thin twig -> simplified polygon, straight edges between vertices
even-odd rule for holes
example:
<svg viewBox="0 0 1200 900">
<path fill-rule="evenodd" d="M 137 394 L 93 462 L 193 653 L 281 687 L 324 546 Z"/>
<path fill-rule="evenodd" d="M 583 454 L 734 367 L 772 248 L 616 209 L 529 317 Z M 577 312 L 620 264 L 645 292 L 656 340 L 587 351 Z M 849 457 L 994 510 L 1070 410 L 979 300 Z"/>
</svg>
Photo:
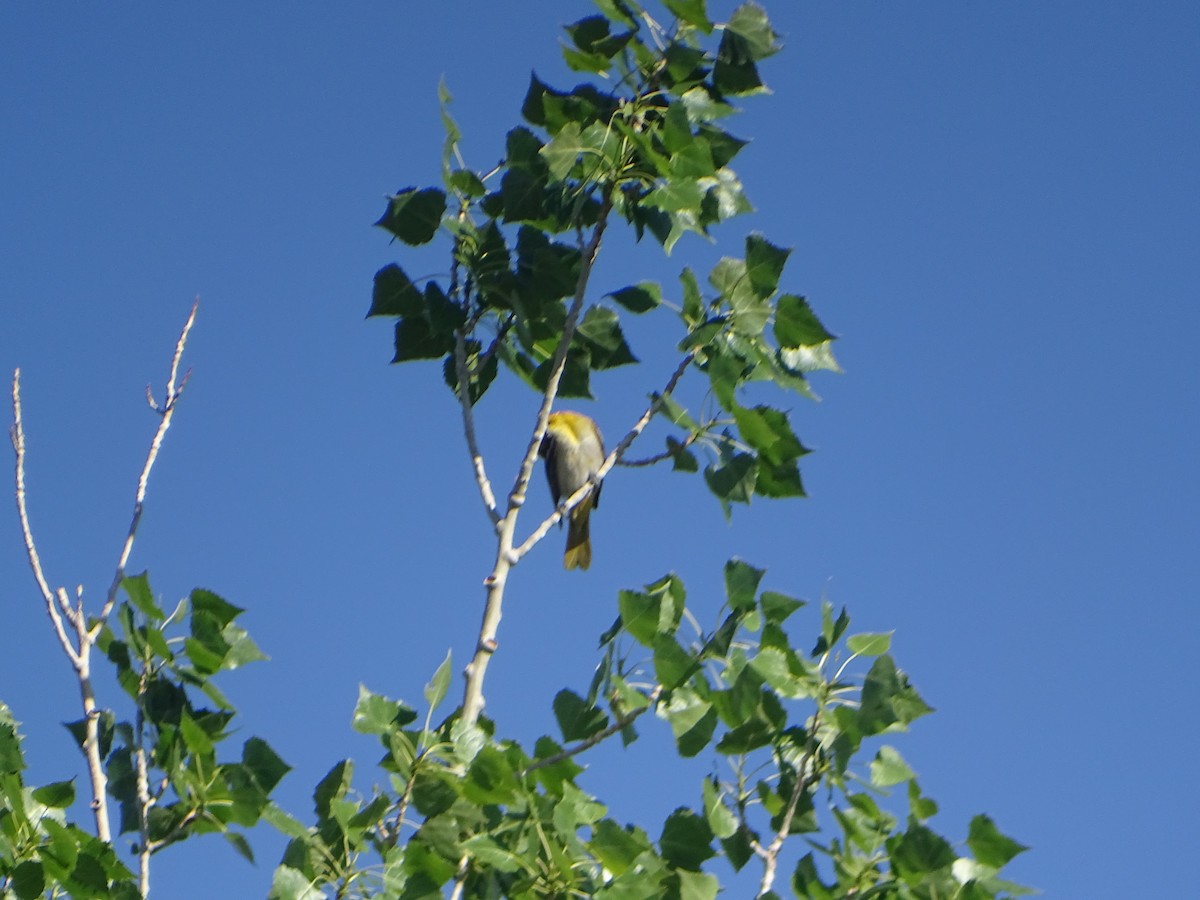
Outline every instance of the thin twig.
<svg viewBox="0 0 1200 900">
<path fill-rule="evenodd" d="M 694 351 L 683 358 L 669 379 L 662 392 L 656 396 L 633 426 L 608 455 L 593 478 L 571 495 L 535 529 L 525 541 L 513 551 L 517 561 L 530 551 L 549 531 L 556 524 L 574 508 L 584 501 L 620 459 L 649 423 L 664 401 L 665 397 L 672 393 L 694 357 Z"/>
<path fill-rule="evenodd" d="M 160 421 L 139 477 L 132 519 L 121 550 L 115 573 L 100 614 L 89 632 L 89 638 L 93 641 L 113 610 L 120 585 L 125 576 L 125 568 L 131 553 L 142 514 L 149 477 L 156 460 L 166 432 L 170 426 L 177 401 L 186 385 L 190 372 L 186 373 L 177 388 L 179 366 L 189 333 L 195 321 L 200 298 L 196 298 L 177 341 L 172 359 L 162 407 L 156 405 L 147 387 L 148 403 L 160 414 Z"/>
<path fill-rule="evenodd" d="M 523 769 L 521 774 L 525 775 L 542 768 L 548 767 L 573 757 L 600 743 L 609 737 L 623 730 L 634 722 L 643 714 L 654 707 L 662 691 L 662 685 L 655 688 L 647 699 L 648 704 L 616 719 L 613 723 L 585 739 L 553 755 L 535 760 Z"/>
<path fill-rule="evenodd" d="M 776 875 L 779 855 L 785 841 L 788 836 L 801 798 L 806 792 L 809 786 L 809 772 L 816 747 L 816 735 L 820 713 L 820 709 L 814 714 L 810 729 L 810 736 L 804 753 L 796 770 L 795 783 L 779 827 L 770 844 L 764 847 L 756 840 L 751 840 L 751 848 L 764 862 L 764 869 L 759 891 L 756 897 L 764 897 L 771 891 Z"/>
<path fill-rule="evenodd" d="M 475 428 L 473 412 L 473 403 L 470 393 L 470 378 L 466 361 L 464 332 L 460 330 L 455 333 L 455 346 L 454 353 L 464 433 L 476 480 L 487 515 L 494 526 L 500 522 L 501 518 L 496 508 L 495 496 L 486 472 L 484 459 L 478 445 Z"/>
<path fill-rule="evenodd" d="M 634 460 L 619 460 L 616 465 L 633 468 L 653 466 L 660 462 L 673 458 L 696 441 L 700 437 L 700 432 L 691 433 L 674 449 L 669 449 L 645 458 Z"/>
</svg>

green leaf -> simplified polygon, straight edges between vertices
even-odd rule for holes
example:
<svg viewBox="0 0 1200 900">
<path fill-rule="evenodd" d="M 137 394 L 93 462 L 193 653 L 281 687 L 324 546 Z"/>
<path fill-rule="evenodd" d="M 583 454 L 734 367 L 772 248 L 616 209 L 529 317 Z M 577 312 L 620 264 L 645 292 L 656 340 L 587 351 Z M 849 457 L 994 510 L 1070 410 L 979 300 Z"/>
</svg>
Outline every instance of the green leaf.
<svg viewBox="0 0 1200 900">
<path fill-rule="evenodd" d="M 577 327 L 577 338 L 587 346 L 590 365 L 593 369 L 603 370 L 637 362 L 622 333 L 617 314 L 611 310 L 603 307 L 595 306 L 589 309 Z"/>
<path fill-rule="evenodd" d="M 716 877 L 706 873 L 681 870 L 676 873 L 679 880 L 679 900 L 716 900 L 720 885 Z"/>
<path fill-rule="evenodd" d="M 914 778 L 908 782 L 908 797 L 911 816 L 919 821 L 924 821 L 937 814 L 939 808 L 937 803 L 932 799 L 922 796 L 919 786 Z"/>
<path fill-rule="evenodd" d="M 716 854 L 711 846 L 713 834 L 706 820 L 690 809 L 680 807 L 670 814 L 665 823 L 659 842 L 660 851 L 662 855 L 673 868 L 699 872 L 701 864 Z"/>
<path fill-rule="evenodd" d="M 633 826 L 622 827 L 610 819 L 603 819 L 593 825 L 591 838 L 588 844 L 589 851 L 608 869 L 618 876 L 628 871 L 643 854 L 652 849 L 649 840 L 642 830 Z"/>
<path fill-rule="evenodd" d="M 764 591 L 760 596 L 761 609 L 767 622 L 776 625 L 781 624 L 793 613 L 805 605 L 805 602 L 773 591 Z"/>
<path fill-rule="evenodd" d="M 680 279 L 682 286 L 682 305 L 681 314 L 685 324 L 692 328 L 704 321 L 705 317 L 704 305 L 698 282 L 694 274 L 690 268 L 685 268 L 680 275 Z"/>
<path fill-rule="evenodd" d="M 755 2 L 745 2 L 734 11 L 725 27 L 743 39 L 755 60 L 761 60 L 777 52 L 780 48 L 778 36 L 771 26 L 764 9 Z"/>
<path fill-rule="evenodd" d="M 568 756 L 551 765 L 544 765 L 534 770 L 534 775 L 552 796 L 562 796 L 564 782 L 571 782 L 585 770 L 579 766 Z M 535 742 L 534 759 L 543 760 L 559 755 L 564 748 L 544 735 Z"/>
<path fill-rule="evenodd" d="M 723 95 L 731 96 L 748 95 L 762 92 L 766 88 L 758 73 L 752 45 L 744 38 L 730 30 L 726 29 L 719 44 L 716 63 L 713 70 L 712 81 L 717 90 Z"/>
<path fill-rule="evenodd" d="M 725 464 L 707 466 L 704 473 L 705 480 L 711 492 L 719 498 L 724 505 L 733 502 L 749 503 L 754 490 L 756 474 L 756 462 L 751 454 L 737 453 Z"/>
<path fill-rule="evenodd" d="M 988 816 L 980 814 L 974 817 L 970 823 L 967 843 L 975 857 L 980 863 L 1000 869 L 1015 857 L 1029 848 L 1002 834 Z"/>
<path fill-rule="evenodd" d="M 693 178 L 685 178 L 681 176 L 664 182 L 650 192 L 642 201 L 643 205 L 662 210 L 667 213 L 685 211 L 699 212 L 703 196 L 699 183 Z"/>
<path fill-rule="evenodd" d="M 266 741 L 253 736 L 244 743 L 241 762 L 252 775 L 265 794 L 269 794 L 273 790 L 292 767 L 276 754 Z"/>
<path fill-rule="evenodd" d="M 793 874 L 792 885 L 795 895 L 810 900 L 834 900 L 845 895 L 840 891 L 836 893 L 834 888 L 826 885 L 822 880 L 817 869 L 813 855 L 811 851 L 800 860 Z"/>
<path fill-rule="evenodd" d="M 693 758 L 706 747 L 712 739 L 718 720 L 716 711 L 711 704 L 701 698 L 693 691 L 686 689 L 678 689 L 672 692 L 669 703 L 662 707 L 664 715 L 670 723 L 680 756 L 687 758 Z"/>
<path fill-rule="evenodd" d="M 280 865 L 274 872 L 270 889 L 268 900 L 323 900 L 325 893 L 315 887 L 312 881 L 300 871 L 285 865 Z"/>
<path fill-rule="evenodd" d="M 813 312 L 805 298 L 791 294 L 784 294 L 777 300 L 775 314 L 774 335 L 780 346 L 786 348 L 813 347 L 835 339 L 834 335 L 828 332 Z"/>
<path fill-rule="evenodd" d="M 228 625 L 223 629 L 222 636 L 228 647 L 222 663 L 222 669 L 232 670 L 252 662 L 269 660 L 268 656 L 261 651 L 246 631 L 235 625 Z"/>
<path fill-rule="evenodd" d="M 389 316 L 396 317 L 421 315 L 424 308 L 422 293 L 397 264 L 390 264 L 375 272 L 371 306 L 366 316 Z"/>
<path fill-rule="evenodd" d="M 893 868 L 902 879 L 910 885 L 917 885 L 928 875 L 951 866 L 957 857 L 953 848 L 941 837 L 926 827 L 912 822 L 902 836 L 889 842 L 890 860 Z"/>
<path fill-rule="evenodd" d="M 192 591 L 189 598 L 193 609 L 193 622 L 197 613 L 202 613 L 212 616 L 222 629 L 244 612 L 244 609 L 229 603 L 210 591 L 198 588 Z M 193 629 L 193 634 L 197 633 Z"/>
<path fill-rule="evenodd" d="M 725 592 L 731 609 L 747 611 L 755 608 L 755 596 L 760 582 L 765 573 L 765 569 L 758 569 L 735 557 L 726 562 L 724 569 Z"/>
<path fill-rule="evenodd" d="M 842 371 L 832 351 L 832 342 L 828 341 L 817 345 L 780 349 L 777 354 L 780 364 L 787 370 L 802 375 L 815 371 L 830 371 L 839 373 Z"/>
<path fill-rule="evenodd" d="M 544 177 L 539 174 L 523 168 L 509 168 L 502 177 L 500 191 L 503 221 L 508 222 L 525 222 L 542 220 L 548 215 L 545 203 L 546 182 Z"/>
<path fill-rule="evenodd" d="M 746 240 L 746 251 L 745 258 L 748 276 L 752 288 L 760 298 L 765 299 L 775 293 L 783 269 L 792 250 L 775 246 L 758 234 L 751 234 Z"/>
<path fill-rule="evenodd" d="M 673 457 L 673 471 L 689 472 L 693 473 L 699 470 L 698 458 L 681 442 L 670 436 L 665 438 L 667 451 Z"/>
<path fill-rule="evenodd" d="M 833 606 L 827 601 L 822 601 L 822 624 L 821 635 L 811 655 L 817 657 L 831 649 L 839 640 L 851 622 L 844 606 L 836 620 L 832 617 Z"/>
<path fill-rule="evenodd" d="M 444 701 L 450 683 L 452 666 L 452 656 L 449 650 L 446 657 L 439 666 L 431 680 L 424 688 L 424 696 L 432 712 Z"/>
<path fill-rule="evenodd" d="M 42 862 L 38 860 L 26 860 L 13 867 L 9 881 L 9 885 L 13 893 L 18 900 L 33 900 L 42 896 L 46 886 L 45 874 Z"/>
<path fill-rule="evenodd" d="M 706 0 L 664 0 L 664 4 L 676 18 L 708 34 L 713 30 L 713 23 L 709 20 L 706 8 Z"/>
<path fill-rule="evenodd" d="M 410 245 L 419 245 L 429 242 L 436 233 L 446 210 L 447 201 L 445 193 L 439 189 L 431 188 L 422 189 L 406 188 L 390 196 L 384 213 L 375 225 L 385 229 L 404 242 Z"/>
<path fill-rule="evenodd" d="M 459 798 L 462 782 L 444 770 L 437 770 L 423 766 L 416 771 L 413 780 L 413 802 L 418 812 L 427 817 L 435 817 L 449 810 Z"/>
<path fill-rule="evenodd" d="M 384 734 L 394 728 L 408 723 L 401 720 L 401 711 L 405 706 L 380 694 L 374 694 L 367 690 L 366 685 L 360 684 L 358 688 L 358 702 L 354 704 L 354 716 L 351 720 L 351 727 L 361 734 Z M 406 720 L 410 722 L 417 717 L 415 712 Z"/>
<path fill-rule="evenodd" d="M 702 792 L 705 815 L 711 830 L 716 837 L 722 839 L 728 838 L 735 834 L 738 829 L 737 820 L 734 814 L 724 802 L 715 778 L 705 778 L 702 784 Z"/>
<path fill-rule="evenodd" d="M 643 281 L 634 286 L 624 287 L 607 295 L 627 309 L 635 313 L 644 313 L 657 307 L 662 301 L 662 287 L 655 282 Z"/>
<path fill-rule="evenodd" d="M 21 739 L 17 730 L 17 725 L 8 708 L 4 703 L 0 701 L 0 776 L 18 774 L 25 768 L 25 764 L 21 747 Z M 76 729 L 71 725 L 66 726 L 76 735 Z M 77 734 L 77 741 L 82 748 L 82 739 Z M 82 721 L 74 724 L 83 725 Z"/>
<path fill-rule="evenodd" d="M 314 805 L 319 817 L 324 819 L 329 817 L 332 802 L 343 798 L 350 785 L 353 772 L 353 763 L 349 760 L 344 760 L 334 765 L 313 791 Z"/>
<path fill-rule="evenodd" d="M 771 466 L 780 466 L 790 462 L 809 452 L 794 434 L 786 413 L 763 405 L 750 408 L 739 407 L 732 410 L 741 438 L 748 444 Z"/>
<path fill-rule="evenodd" d="M 392 363 L 423 359 L 439 359 L 453 351 L 454 339 L 452 334 L 434 332 L 428 320 L 424 316 L 403 318 L 396 324 L 394 343 L 395 351 Z"/>
<path fill-rule="evenodd" d="M 541 148 L 540 152 L 545 160 L 552 177 L 560 181 L 565 179 L 578 160 L 585 148 L 579 123 L 570 122 L 563 126 L 550 142 Z"/>
<path fill-rule="evenodd" d="M 883 788 L 910 781 L 916 776 L 900 754 L 892 747 L 886 745 L 881 747 L 876 756 L 870 765 L 870 777 L 872 786 Z"/>
<path fill-rule="evenodd" d="M 583 698 L 568 689 L 562 689 L 555 697 L 553 704 L 554 713 L 565 740 L 572 741 L 587 739 L 608 725 L 608 717 L 602 709 L 594 706 L 589 706 Z"/>
<path fill-rule="evenodd" d="M 256 863 L 251 846 L 243 835 L 237 832 L 226 831 L 223 835 L 227 842 L 244 858 L 252 864 Z"/>
<path fill-rule="evenodd" d="M 707 139 L 714 163 L 719 168 L 723 168 L 729 164 L 741 149 L 745 147 L 749 142 L 735 137 L 721 129 L 703 122 L 696 131 Z"/>
<path fill-rule="evenodd" d="M 656 637 L 659 633 L 663 597 L 641 592 L 623 590 L 618 593 L 618 602 L 621 620 L 625 629 L 633 638 L 646 647 L 653 649 Z"/>
<path fill-rule="evenodd" d="M 737 408 L 735 392 L 740 383 L 745 366 L 729 353 L 719 349 L 720 345 L 714 345 L 710 348 L 706 370 L 714 394 L 724 410 L 731 411 Z"/>
<path fill-rule="evenodd" d="M 62 809 L 69 807 L 74 802 L 75 796 L 74 780 L 48 784 L 33 791 L 32 795 L 34 800 L 48 807 Z"/>
<path fill-rule="evenodd" d="M 866 676 L 861 693 L 861 704 L 858 713 L 859 725 L 864 736 L 878 734 L 890 729 L 903 730 L 906 725 L 917 718 L 933 711 L 924 702 L 912 687 L 906 675 L 896 667 L 891 657 L 885 654 L 877 658 Z"/>
<path fill-rule="evenodd" d="M 890 648 L 891 638 L 894 632 L 884 633 L 865 633 L 853 635 L 847 638 L 846 644 L 852 653 L 862 656 L 878 656 L 888 652 Z"/>
<path fill-rule="evenodd" d="M 144 572 L 135 576 L 127 576 L 122 580 L 121 585 L 135 607 L 153 622 L 161 622 L 167 617 L 162 609 L 154 602 L 153 595 L 148 582 L 148 573 Z"/>
<path fill-rule="evenodd" d="M 463 783 L 464 796 L 470 801 L 480 806 L 491 804 L 507 804 L 513 801 L 517 787 L 516 775 L 506 756 L 494 746 L 483 746 L 476 755 L 469 766 L 466 779 Z"/>
<path fill-rule="evenodd" d="M 460 194 L 473 199 L 481 197 L 486 193 L 486 189 L 482 181 L 475 172 L 464 169 L 456 169 L 449 174 L 447 181 L 448 187 Z"/>
<path fill-rule="evenodd" d="M 698 666 L 697 662 L 689 655 L 673 636 L 666 634 L 659 634 L 655 636 L 653 658 L 656 677 L 666 690 L 672 690 L 684 682 Z"/>
</svg>

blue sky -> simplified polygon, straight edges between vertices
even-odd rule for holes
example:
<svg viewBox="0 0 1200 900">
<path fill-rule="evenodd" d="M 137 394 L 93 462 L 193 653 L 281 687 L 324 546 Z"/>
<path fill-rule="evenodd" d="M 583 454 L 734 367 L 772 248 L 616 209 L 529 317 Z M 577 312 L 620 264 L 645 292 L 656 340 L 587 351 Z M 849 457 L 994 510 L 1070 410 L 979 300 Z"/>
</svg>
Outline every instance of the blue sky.
<svg viewBox="0 0 1200 900">
<path fill-rule="evenodd" d="M 685 263 L 705 269 L 753 230 L 795 250 L 784 277 L 836 333 L 844 374 L 816 378 L 821 404 L 794 403 L 810 499 L 736 509 L 729 527 L 699 481 L 661 471 L 617 470 L 594 521 L 595 567 L 585 575 L 561 572 L 557 534 L 514 573 L 489 689 L 489 712 L 523 741 L 554 731 L 549 701 L 560 686 L 587 686 L 596 636 L 613 620 L 616 591 L 677 570 L 701 612 L 716 610 L 723 562 L 734 553 L 768 569 L 767 587 L 848 607 L 857 630 L 895 630 L 894 655 L 936 712 L 895 742 L 943 810 L 934 824 L 956 838 L 979 811 L 1034 850 L 1013 863 L 1012 877 L 1060 897 L 1147 896 L 1191 854 L 1198 669 L 1187 639 L 1200 627 L 1195 339 L 1200 327 L 1200 8 L 1190 2 L 830 3 L 769 3 L 787 48 L 762 69 L 775 94 L 752 100 L 730 130 L 753 141 L 736 166 L 757 211 L 718 230 L 716 246 L 686 239 L 671 258 L 614 234 L 598 267 L 595 296 L 642 277 L 672 283 Z M 261 734 L 296 768 L 280 789 L 285 807 L 307 817 L 312 786 L 339 757 L 355 756 L 369 785 L 376 748 L 348 728 L 358 683 L 412 702 L 449 647 L 462 663 L 473 643 L 492 546 L 461 442 L 457 411 L 434 366 L 390 367 L 390 325 L 364 319 L 374 270 L 398 258 L 413 273 L 445 267 L 438 255 L 405 253 L 372 225 L 388 191 L 437 181 L 441 142 L 435 87 L 446 75 L 470 164 L 488 169 L 516 120 L 530 72 L 570 85 L 556 49 L 559 26 L 591 12 L 587 2 L 522 2 L 519 17 L 493 4 L 446 3 L 0 6 L 0 369 L 23 368 L 31 516 L 50 578 L 99 598 L 109 584 L 153 421 L 141 398 L 147 380 L 161 386 L 174 339 L 196 294 L 202 307 L 186 360 L 195 370 L 158 465 L 131 571 L 146 569 L 165 603 L 202 584 L 249 611 L 243 621 L 273 660 L 225 680 L 247 735 Z M 11 510 L 0 524 L 0 694 L 24 724 L 34 783 L 83 773 L 61 721 L 77 717 L 77 689 L 44 617 Z M 163 856 L 155 873 L 157 893 L 175 898 L 263 895 L 283 842 L 264 832 L 253 869 L 213 838 Z M 644 366 L 598 378 L 589 412 L 616 437 L 673 365 L 652 321 L 631 332 Z M 644 746 L 600 756 L 587 778 L 621 818 L 660 817 L 679 802 L 647 768 L 653 737 Z M 480 410 L 481 437 L 496 481 L 507 484 L 536 409 L 530 393 L 498 388 Z M 815 613 L 792 628 L 803 644 L 818 628 Z"/>
</svg>

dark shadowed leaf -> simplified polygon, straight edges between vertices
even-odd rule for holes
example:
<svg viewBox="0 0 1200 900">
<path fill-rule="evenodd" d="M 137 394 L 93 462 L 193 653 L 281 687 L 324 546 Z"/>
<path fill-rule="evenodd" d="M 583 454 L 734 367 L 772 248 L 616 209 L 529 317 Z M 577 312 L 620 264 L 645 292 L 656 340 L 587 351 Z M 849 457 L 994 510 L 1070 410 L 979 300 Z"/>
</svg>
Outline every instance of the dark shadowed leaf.
<svg viewBox="0 0 1200 900">
<path fill-rule="evenodd" d="M 446 209 L 446 195 L 442 190 L 431 188 L 422 189 L 408 188 L 389 197 L 387 207 L 383 215 L 375 224 L 385 229 L 407 244 L 416 245 L 427 243 L 436 233 Z"/>
<path fill-rule="evenodd" d="M 390 264 L 377 271 L 374 279 L 372 302 L 367 316 L 406 316 L 419 315 L 424 306 L 421 292 L 398 265 Z"/>
<path fill-rule="evenodd" d="M 608 723 L 608 717 L 602 709 L 594 706 L 589 706 L 583 698 L 568 689 L 562 689 L 555 697 L 553 704 L 554 713 L 565 740 L 569 741 L 584 740 L 604 728 Z"/>
<path fill-rule="evenodd" d="M 675 810 L 665 821 L 663 831 L 659 841 L 660 850 L 663 856 L 673 867 L 693 871 L 699 871 L 701 865 L 715 854 L 711 846 L 713 834 L 706 820 L 692 810 L 682 807 Z"/>
<path fill-rule="evenodd" d="M 636 313 L 643 313 L 655 308 L 662 302 L 662 289 L 656 282 L 640 282 L 639 284 L 622 288 L 609 294 L 614 300 L 630 311 Z"/>
</svg>

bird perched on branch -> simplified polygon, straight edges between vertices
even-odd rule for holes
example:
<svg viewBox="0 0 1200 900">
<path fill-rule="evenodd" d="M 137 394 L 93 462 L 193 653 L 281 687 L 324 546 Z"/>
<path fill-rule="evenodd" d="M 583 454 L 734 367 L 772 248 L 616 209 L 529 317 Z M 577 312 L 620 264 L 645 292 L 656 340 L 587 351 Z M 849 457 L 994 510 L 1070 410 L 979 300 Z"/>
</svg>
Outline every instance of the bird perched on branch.
<svg viewBox="0 0 1200 900">
<path fill-rule="evenodd" d="M 605 458 L 602 436 L 595 422 L 588 416 L 572 411 L 560 411 L 549 415 L 546 432 L 539 448 L 539 455 L 543 458 L 553 501 L 556 507 L 595 477 Z M 564 562 L 565 569 L 587 569 L 591 561 L 589 522 L 591 510 L 597 506 L 601 485 L 597 482 L 589 495 L 568 513 L 568 530 Z"/>
</svg>

